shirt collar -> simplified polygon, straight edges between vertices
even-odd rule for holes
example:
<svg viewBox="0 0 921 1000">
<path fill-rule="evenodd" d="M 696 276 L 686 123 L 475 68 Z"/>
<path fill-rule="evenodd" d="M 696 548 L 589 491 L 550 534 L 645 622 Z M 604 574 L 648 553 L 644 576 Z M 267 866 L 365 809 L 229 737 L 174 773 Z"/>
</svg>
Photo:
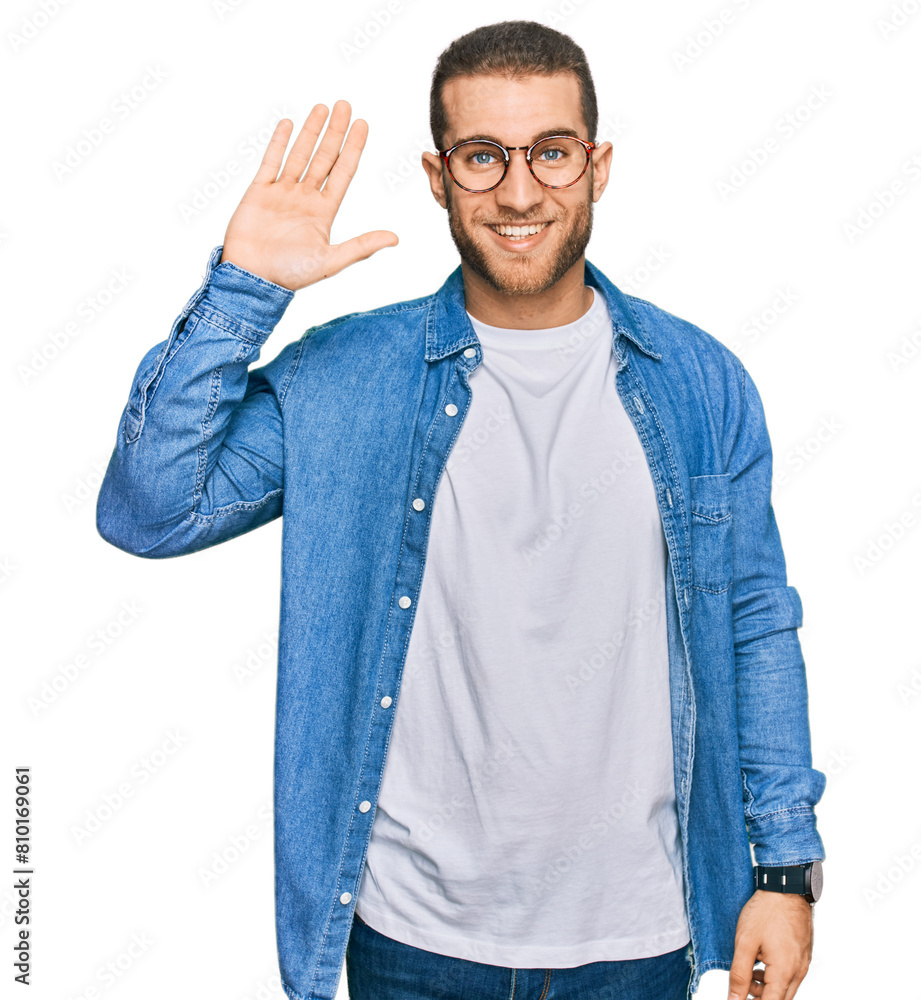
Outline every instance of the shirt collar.
<svg viewBox="0 0 921 1000">
<path fill-rule="evenodd" d="M 459 264 L 434 296 L 427 315 L 426 328 L 426 361 L 435 361 L 479 342 L 466 312 L 462 270 Z M 623 334 L 650 357 L 661 361 L 661 354 L 655 349 L 657 345 L 647 326 L 642 323 L 629 298 L 589 261 L 585 261 L 585 283 L 598 289 L 604 295 L 616 334 Z"/>
</svg>

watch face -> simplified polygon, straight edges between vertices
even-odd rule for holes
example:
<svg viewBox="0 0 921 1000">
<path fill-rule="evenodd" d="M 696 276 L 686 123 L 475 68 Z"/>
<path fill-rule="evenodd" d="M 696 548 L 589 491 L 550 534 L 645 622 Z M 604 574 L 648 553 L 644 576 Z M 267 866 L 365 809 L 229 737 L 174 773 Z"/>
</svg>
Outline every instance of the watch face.
<svg viewBox="0 0 921 1000">
<path fill-rule="evenodd" d="M 823 870 L 821 861 L 816 861 L 811 864 L 809 883 L 810 892 L 814 901 L 818 901 L 821 895 L 823 886 Z"/>
</svg>

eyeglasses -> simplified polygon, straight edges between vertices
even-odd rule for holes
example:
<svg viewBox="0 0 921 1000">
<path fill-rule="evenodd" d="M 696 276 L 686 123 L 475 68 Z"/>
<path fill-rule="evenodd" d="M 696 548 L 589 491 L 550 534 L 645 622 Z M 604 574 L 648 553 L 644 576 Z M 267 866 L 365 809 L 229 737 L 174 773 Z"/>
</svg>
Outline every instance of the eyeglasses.
<svg viewBox="0 0 921 1000">
<path fill-rule="evenodd" d="M 458 144 L 437 154 L 445 161 L 449 174 L 456 185 L 471 193 L 484 193 L 496 188 L 506 176 L 510 161 L 510 150 L 526 150 L 526 160 L 531 174 L 543 186 L 554 189 L 566 188 L 576 183 L 584 174 L 588 165 L 591 151 L 597 148 L 596 143 L 569 136 L 550 136 L 539 140 L 529 146 L 507 147 L 489 140 L 473 139 Z"/>
</svg>

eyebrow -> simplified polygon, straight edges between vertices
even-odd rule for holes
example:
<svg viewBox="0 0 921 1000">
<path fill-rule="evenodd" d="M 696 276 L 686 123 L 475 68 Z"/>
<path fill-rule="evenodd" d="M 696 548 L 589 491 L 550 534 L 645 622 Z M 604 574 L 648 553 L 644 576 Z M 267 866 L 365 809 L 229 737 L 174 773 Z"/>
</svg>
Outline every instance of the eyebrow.
<svg viewBox="0 0 921 1000">
<path fill-rule="evenodd" d="M 545 130 L 538 133 L 532 137 L 531 144 L 540 140 L 540 139 L 556 135 L 562 135 L 578 137 L 578 132 L 572 128 L 566 127 L 559 127 Z M 450 145 L 457 145 L 464 142 L 480 139 L 481 140 L 488 140 L 504 146 L 505 144 L 494 136 L 486 133 L 474 133 L 470 135 L 460 138 Z"/>
</svg>

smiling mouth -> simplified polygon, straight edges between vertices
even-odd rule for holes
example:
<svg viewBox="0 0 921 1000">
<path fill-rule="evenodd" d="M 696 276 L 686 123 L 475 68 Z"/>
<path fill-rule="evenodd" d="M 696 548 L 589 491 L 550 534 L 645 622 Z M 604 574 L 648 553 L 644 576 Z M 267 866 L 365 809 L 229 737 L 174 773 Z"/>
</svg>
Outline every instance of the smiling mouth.
<svg viewBox="0 0 921 1000">
<path fill-rule="evenodd" d="M 550 222 L 541 222 L 533 224 L 523 225 L 486 224 L 496 233 L 512 240 L 519 239 L 525 239 L 540 232 L 550 224 Z"/>
</svg>

